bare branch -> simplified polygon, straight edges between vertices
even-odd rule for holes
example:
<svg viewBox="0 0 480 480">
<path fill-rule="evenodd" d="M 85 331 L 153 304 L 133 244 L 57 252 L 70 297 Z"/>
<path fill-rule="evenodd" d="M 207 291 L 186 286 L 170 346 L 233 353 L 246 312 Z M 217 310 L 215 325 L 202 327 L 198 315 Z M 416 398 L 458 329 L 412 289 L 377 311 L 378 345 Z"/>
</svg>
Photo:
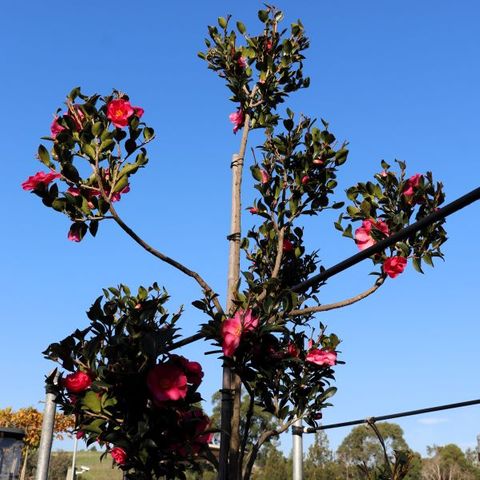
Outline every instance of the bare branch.
<svg viewBox="0 0 480 480">
<path fill-rule="evenodd" d="M 335 303 L 316 306 L 312 307 L 308 307 L 301 309 L 293 310 L 288 313 L 288 316 L 294 316 L 305 315 L 313 313 L 326 311 L 341 308 L 346 306 L 351 305 L 369 296 L 379 289 L 384 282 L 386 277 L 382 274 L 377 280 L 374 285 L 367 290 L 353 297 Z"/>
<path fill-rule="evenodd" d="M 193 278 L 202 288 L 207 295 L 212 297 L 212 300 L 218 312 L 223 315 L 223 310 L 215 293 L 205 280 L 196 272 L 188 268 L 179 262 L 164 254 L 150 245 L 132 230 L 120 217 L 111 203 L 109 210 L 113 218 L 120 227 L 137 243 L 144 249 L 151 254 L 162 261 L 172 266 L 188 276 Z"/>
<path fill-rule="evenodd" d="M 288 429 L 298 418 L 293 418 L 293 419 L 282 425 L 278 428 L 274 430 L 268 430 L 263 433 L 255 444 L 247 457 L 247 463 L 243 473 L 243 479 L 247 480 L 250 478 L 253 466 L 259 451 L 262 445 L 272 437 L 279 435 Z"/>
</svg>

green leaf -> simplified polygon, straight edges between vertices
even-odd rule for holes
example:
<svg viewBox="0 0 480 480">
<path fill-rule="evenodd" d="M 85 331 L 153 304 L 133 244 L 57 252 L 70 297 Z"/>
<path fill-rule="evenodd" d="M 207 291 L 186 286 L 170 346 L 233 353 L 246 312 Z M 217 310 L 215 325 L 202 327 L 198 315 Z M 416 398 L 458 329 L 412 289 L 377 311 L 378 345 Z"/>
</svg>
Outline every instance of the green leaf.
<svg viewBox="0 0 480 480">
<path fill-rule="evenodd" d="M 38 149 L 38 157 L 41 162 L 45 165 L 50 168 L 54 167 L 53 166 L 52 162 L 50 160 L 50 156 L 46 148 L 42 145 L 40 145 Z"/>
<path fill-rule="evenodd" d="M 125 175 L 118 179 L 117 183 L 116 183 L 113 191 L 116 193 L 120 191 L 125 187 L 127 186 L 128 182 L 128 177 L 129 176 Z"/>
<path fill-rule="evenodd" d="M 82 409 L 86 409 L 89 410 L 94 413 L 100 413 L 101 411 L 101 403 L 100 399 L 95 392 L 91 391 L 88 391 L 83 398 L 81 402 L 82 406 Z"/>
<path fill-rule="evenodd" d="M 259 12 L 258 10 L 258 17 L 260 20 L 260 21 L 264 23 L 267 22 L 268 18 L 269 18 L 268 11 L 264 10 L 260 10 Z"/>
<path fill-rule="evenodd" d="M 82 144 L 82 149 L 85 154 L 93 160 L 95 159 L 96 155 L 96 153 L 94 147 L 90 144 L 84 144 L 83 146 Z"/>
<path fill-rule="evenodd" d="M 418 272 L 423 274 L 424 273 L 421 267 L 421 261 L 419 258 L 415 257 L 414 257 L 412 261 L 412 264 L 415 270 Z"/>
<path fill-rule="evenodd" d="M 242 22 L 238 21 L 237 21 L 236 25 L 238 30 L 241 34 L 245 34 L 246 30 L 246 28 L 244 24 Z"/>
<path fill-rule="evenodd" d="M 92 132 L 95 137 L 99 137 L 103 131 L 103 122 L 99 121 L 100 122 L 95 122 L 92 127 Z"/>
<path fill-rule="evenodd" d="M 96 236 L 98 230 L 99 222 L 98 220 L 91 220 L 89 224 L 89 230 L 92 236 Z"/>
<path fill-rule="evenodd" d="M 153 128 L 145 127 L 143 131 L 143 135 L 145 140 L 148 141 L 152 138 L 153 138 L 154 134 L 154 130 Z"/>
<path fill-rule="evenodd" d="M 352 230 L 352 226 L 350 223 L 344 231 L 343 236 L 350 238 L 353 238 Z"/>
</svg>

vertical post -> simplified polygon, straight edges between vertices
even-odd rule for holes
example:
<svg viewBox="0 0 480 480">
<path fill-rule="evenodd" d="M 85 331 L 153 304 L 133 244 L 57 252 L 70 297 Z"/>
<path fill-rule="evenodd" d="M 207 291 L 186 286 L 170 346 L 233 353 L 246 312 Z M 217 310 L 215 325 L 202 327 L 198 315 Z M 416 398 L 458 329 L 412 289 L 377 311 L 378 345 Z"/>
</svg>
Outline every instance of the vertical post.
<svg viewBox="0 0 480 480">
<path fill-rule="evenodd" d="M 38 454 L 37 468 L 35 480 L 48 480 L 48 470 L 53 439 L 53 435 L 56 407 L 55 398 L 55 394 L 50 392 L 47 387 L 47 391 L 45 401 L 45 406 L 43 415 L 42 430 Z M 56 374 L 54 382 L 57 383 L 58 373 Z"/>
<path fill-rule="evenodd" d="M 480 461 L 480 435 L 477 435 L 477 456 L 479 463 Z"/>
<path fill-rule="evenodd" d="M 75 437 L 74 443 L 72 460 L 71 469 L 71 477 L 67 480 L 76 480 L 76 459 L 78 443 L 78 439 L 79 438 Z"/>
<path fill-rule="evenodd" d="M 293 480 L 303 480 L 303 424 L 301 419 L 297 419 L 293 425 L 292 429 L 293 451 L 292 455 L 293 461 Z"/>
</svg>

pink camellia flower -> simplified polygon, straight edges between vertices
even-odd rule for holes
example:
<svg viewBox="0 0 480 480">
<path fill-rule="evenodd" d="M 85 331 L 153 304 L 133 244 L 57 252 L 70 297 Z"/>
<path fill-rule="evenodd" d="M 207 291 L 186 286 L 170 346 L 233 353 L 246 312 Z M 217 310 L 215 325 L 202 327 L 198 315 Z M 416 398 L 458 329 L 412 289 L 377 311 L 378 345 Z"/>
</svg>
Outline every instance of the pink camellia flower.
<svg viewBox="0 0 480 480">
<path fill-rule="evenodd" d="M 313 164 L 318 165 L 322 165 L 324 164 L 324 160 L 319 157 L 318 157 L 313 160 Z"/>
<path fill-rule="evenodd" d="M 111 201 L 114 202 L 116 202 L 120 200 L 121 199 L 121 195 L 124 194 L 128 193 L 130 190 L 130 186 L 127 184 L 123 189 L 118 192 L 114 192 L 111 197 Z M 108 191 L 107 189 L 106 194 L 109 195 L 109 190 Z"/>
<path fill-rule="evenodd" d="M 110 454 L 115 462 L 116 463 L 121 466 L 126 464 L 127 458 L 127 454 L 123 448 L 119 447 L 115 447 L 110 450 Z"/>
<path fill-rule="evenodd" d="M 301 183 L 304 185 L 308 184 L 310 180 L 310 177 L 307 175 L 306 175 L 301 179 Z"/>
<path fill-rule="evenodd" d="M 268 183 L 270 179 L 269 173 L 264 170 L 262 170 L 260 171 L 261 177 L 261 183 L 264 184 Z"/>
<path fill-rule="evenodd" d="M 234 127 L 233 128 L 233 132 L 236 133 L 239 129 L 243 127 L 244 121 L 244 113 L 242 109 L 240 109 L 235 112 L 231 113 L 229 116 L 229 120 L 233 123 Z"/>
<path fill-rule="evenodd" d="M 63 386 L 67 389 L 69 393 L 80 393 L 89 388 L 92 383 L 92 379 L 91 379 L 90 375 L 82 371 L 77 371 L 70 374 L 65 377 L 62 381 Z"/>
<path fill-rule="evenodd" d="M 269 52 L 272 50 L 273 44 L 271 40 L 269 39 L 268 38 L 265 42 L 265 49 L 268 53 Z"/>
<path fill-rule="evenodd" d="M 144 113 L 144 109 L 140 107 L 133 106 L 134 114 L 136 116 L 139 118 L 141 118 L 142 117 Z"/>
<path fill-rule="evenodd" d="M 364 220 L 361 227 L 358 228 L 355 232 L 355 241 L 359 249 L 363 250 L 374 245 L 376 242 L 371 234 L 372 228 L 377 230 L 387 236 L 390 234 L 388 226 L 383 220 Z"/>
<path fill-rule="evenodd" d="M 383 271 L 391 278 L 396 278 L 399 274 L 403 273 L 404 270 L 407 264 L 407 258 L 400 256 L 396 256 L 394 257 L 390 257 L 385 260 L 383 264 Z"/>
<path fill-rule="evenodd" d="M 251 207 L 250 209 L 249 207 L 249 212 L 252 214 L 258 214 L 259 210 L 255 207 Z"/>
<path fill-rule="evenodd" d="M 242 56 L 238 58 L 237 62 L 238 66 L 239 66 L 244 69 L 248 67 L 247 61 L 245 57 Z"/>
<path fill-rule="evenodd" d="M 187 383 L 187 376 L 181 368 L 172 364 L 158 364 L 150 370 L 147 376 L 147 386 L 155 402 L 160 403 L 167 401 L 176 401 L 185 398 L 188 386 Z"/>
<path fill-rule="evenodd" d="M 178 355 L 171 355 L 170 360 L 175 364 L 180 365 L 186 374 L 188 383 L 195 385 L 199 385 L 202 381 L 204 374 L 200 363 L 193 361 L 193 362 L 182 356 Z"/>
<path fill-rule="evenodd" d="M 115 127 L 120 128 L 127 127 L 129 118 L 136 112 L 128 100 L 123 99 L 119 99 L 115 99 L 110 101 L 107 106 L 107 118 L 112 122 Z M 134 107 L 138 109 L 140 107 Z"/>
<path fill-rule="evenodd" d="M 412 197 L 415 193 L 415 191 L 418 187 L 423 176 L 420 174 L 415 174 L 406 181 L 405 187 L 403 191 L 403 195 L 407 197 Z"/>
<path fill-rule="evenodd" d="M 71 186 L 66 190 L 66 193 L 70 194 L 70 195 L 75 197 L 80 196 L 81 192 L 79 188 Z"/>
<path fill-rule="evenodd" d="M 244 311 L 240 309 L 235 314 L 233 318 L 229 318 L 224 321 L 221 328 L 221 334 L 223 339 L 222 348 L 224 355 L 231 358 L 239 345 L 243 333 L 255 329 L 258 325 L 258 318 L 254 317 L 251 310 Z"/>
<path fill-rule="evenodd" d="M 82 238 L 82 224 L 78 223 L 73 223 L 70 228 L 67 236 L 68 240 L 75 242 L 80 242 Z"/>
<path fill-rule="evenodd" d="M 28 179 L 21 184 L 23 190 L 27 191 L 36 189 L 40 186 L 46 186 L 54 180 L 61 177 L 61 174 L 52 171 L 47 173 L 40 171 L 35 174 L 35 175 L 28 177 Z"/>
<path fill-rule="evenodd" d="M 306 360 L 308 362 L 323 366 L 335 366 L 337 358 L 337 353 L 334 351 L 322 349 L 312 349 L 307 353 Z"/>
<path fill-rule="evenodd" d="M 58 121 L 59 118 L 56 114 L 51 124 L 50 129 L 52 138 L 54 138 L 55 139 L 59 132 L 60 133 L 63 129 L 64 131 L 64 127 L 60 125 Z"/>
<path fill-rule="evenodd" d="M 74 120 L 76 131 L 81 131 L 83 128 L 83 124 L 85 119 L 85 115 L 79 105 L 71 105 L 69 108 L 69 112 L 65 115 L 67 115 Z"/>
<path fill-rule="evenodd" d="M 284 239 L 283 244 L 283 252 L 288 253 L 289 253 L 295 250 L 293 249 L 295 248 L 293 244 L 290 240 L 286 239 Z"/>
</svg>

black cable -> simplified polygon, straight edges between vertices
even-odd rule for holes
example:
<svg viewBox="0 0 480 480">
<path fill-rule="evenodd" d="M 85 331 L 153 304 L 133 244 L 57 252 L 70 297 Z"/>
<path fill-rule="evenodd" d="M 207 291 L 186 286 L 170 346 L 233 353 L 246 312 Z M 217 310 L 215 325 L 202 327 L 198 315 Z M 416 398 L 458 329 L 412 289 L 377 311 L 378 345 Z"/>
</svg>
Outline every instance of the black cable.
<svg viewBox="0 0 480 480">
<path fill-rule="evenodd" d="M 473 400 L 438 406 L 402 412 L 386 415 L 374 417 L 369 417 L 365 419 L 354 420 L 340 423 L 322 425 L 316 428 L 313 427 L 305 428 L 304 433 L 313 433 L 320 430 L 322 430 L 363 424 L 365 423 L 381 421 L 397 418 L 417 415 L 427 413 L 450 409 L 460 408 L 463 407 L 480 404 L 480 399 Z"/>
<path fill-rule="evenodd" d="M 396 233 L 378 242 L 374 245 L 364 250 L 329 268 L 299 284 L 292 287 L 293 291 L 303 290 L 313 285 L 318 284 L 323 281 L 380 252 L 400 241 L 404 240 L 414 233 L 460 210 L 474 202 L 480 199 L 480 186 L 465 195 L 461 197 Z"/>
</svg>

